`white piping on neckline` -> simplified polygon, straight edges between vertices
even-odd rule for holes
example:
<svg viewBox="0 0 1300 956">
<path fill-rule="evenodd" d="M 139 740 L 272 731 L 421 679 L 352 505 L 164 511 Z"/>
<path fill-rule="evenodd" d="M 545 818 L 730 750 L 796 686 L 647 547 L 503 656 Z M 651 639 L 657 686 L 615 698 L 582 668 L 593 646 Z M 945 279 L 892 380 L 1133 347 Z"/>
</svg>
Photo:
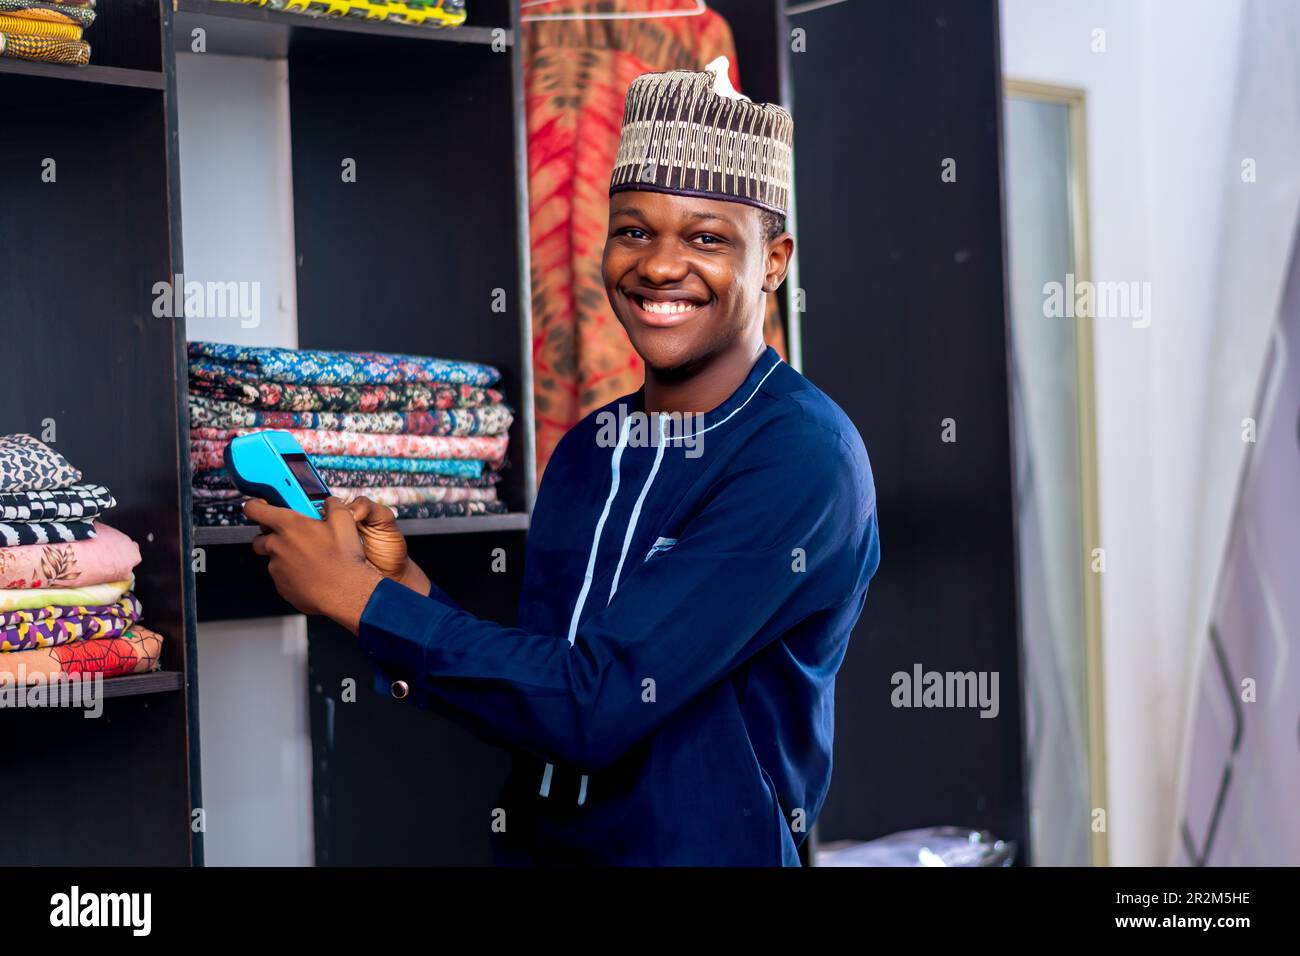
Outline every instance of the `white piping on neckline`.
<svg viewBox="0 0 1300 956">
<path fill-rule="evenodd" d="M 784 361 L 778 357 L 772 368 L 766 372 L 756 385 L 754 389 L 737 408 L 733 410 L 720 420 L 712 425 L 692 433 L 692 436 L 698 436 L 723 424 L 742 410 L 757 393 L 765 381 L 779 365 Z M 680 435 L 666 440 L 673 440 L 684 439 L 687 435 Z"/>
</svg>

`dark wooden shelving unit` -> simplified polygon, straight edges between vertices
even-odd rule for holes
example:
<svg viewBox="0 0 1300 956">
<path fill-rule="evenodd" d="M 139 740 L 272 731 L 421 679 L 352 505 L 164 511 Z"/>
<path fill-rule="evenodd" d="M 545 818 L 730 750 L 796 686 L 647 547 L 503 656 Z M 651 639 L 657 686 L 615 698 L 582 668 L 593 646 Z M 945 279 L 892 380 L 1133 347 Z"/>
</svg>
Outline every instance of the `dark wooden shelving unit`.
<svg viewBox="0 0 1300 956">
<path fill-rule="evenodd" d="M 513 624 L 522 574 L 525 538 L 535 489 L 532 410 L 526 172 L 521 53 L 515 45 L 514 5 L 506 0 L 474 0 L 468 25 L 449 29 L 305 16 L 210 0 L 180 0 L 175 16 L 173 50 L 190 54 L 199 28 L 208 54 L 283 61 L 287 64 L 298 343 L 301 348 L 392 351 L 485 361 L 503 372 L 499 386 L 515 414 L 507 466 L 497 489 L 510 514 L 402 521 L 413 555 L 453 597 L 485 617 Z M 352 636 L 324 619 L 310 618 L 307 624 L 316 860 L 324 865 L 416 859 L 428 863 L 487 862 L 486 828 L 438 829 L 421 821 L 470 818 L 494 794 L 505 773 L 504 755 L 443 718 L 369 692 L 370 664 Z M 198 621 L 236 620 L 295 613 L 275 592 L 262 560 L 249 549 L 256 527 L 193 528 L 193 546 L 202 549 L 202 571 L 194 575 Z M 391 807 L 383 823 L 394 840 L 362 840 L 377 804 Z M 338 706 L 344 679 L 364 685 L 356 703 Z M 358 180 L 344 185 L 338 176 L 341 157 L 356 159 Z M 376 265 L 372 250 L 398 251 L 391 266 Z M 504 290 L 507 310 L 491 311 L 494 290 Z M 460 768 L 456 775 L 426 771 L 436 763 Z M 239 693 L 239 688 L 203 688 L 209 694 Z M 183 116 L 189 108 L 182 92 L 176 107 Z M 508 571 L 494 573 L 502 554 Z"/>
<path fill-rule="evenodd" d="M 191 527 L 184 320 L 153 317 L 153 284 L 183 271 L 180 146 L 174 52 L 201 26 L 211 54 L 286 58 L 290 79 L 300 345 L 307 347 L 401 351 L 487 361 L 503 371 L 502 389 L 517 418 L 510 435 L 510 465 L 498 489 L 510 514 L 402 522 L 416 556 L 478 612 L 507 622 L 514 613 L 534 488 L 522 74 L 511 2 L 476 0 L 468 26 L 444 30 L 351 20 L 325 20 L 201 0 L 119 0 L 101 6 L 89 31 L 93 62 L 84 68 L 0 58 L 0 165 L 7 174 L 0 182 L 0 295 L 23 321 L 6 342 L 6 359 L 16 367 L 50 370 L 48 380 L 10 391 L 0 409 L 0 433 L 57 428 L 56 446 L 93 481 L 109 485 L 120 503 L 107 519 L 138 542 L 143 555 L 135 586 L 145 610 L 144 623 L 165 635 L 160 672 L 106 680 L 104 718 L 91 721 L 68 709 L 0 713 L 8 732 L 41 744 L 0 757 L 0 813 L 25 822 L 0 851 L 0 864 L 177 865 L 203 862 L 202 834 L 191 831 L 191 811 L 202 804 L 199 751 L 197 621 L 293 613 L 272 590 L 264 566 L 246 545 L 257 529 Z M 357 746 L 335 746 L 315 770 L 318 860 L 338 863 L 360 858 L 347 844 L 393 784 L 390 774 L 364 774 L 376 738 L 407 754 L 444 752 L 480 768 L 481 790 L 495 789 L 502 768 L 500 755 L 441 719 L 371 694 L 372 699 L 329 730 Z M 369 673 L 369 662 L 327 622 L 311 621 L 312 734 L 323 747 L 327 672 Z M 87 779 L 126 809 L 106 827 L 97 815 L 31 814 L 25 808 L 84 790 Z M 421 251 L 418 268 L 377 283 L 354 236 Z M 468 792 L 445 776 L 407 805 L 422 819 L 434 807 L 458 815 Z M 431 862 L 481 858 L 482 852 L 425 829 L 413 843 Z M 366 174 L 353 192 L 336 189 L 338 155 L 356 155 Z M 446 181 L 406 176 L 412 161 L 435 161 Z M 504 289 L 510 306 L 504 315 L 487 308 L 493 289 Z M 474 216 L 492 217 L 492 233 L 459 228 Z M 381 104 L 364 95 L 378 80 L 392 92 Z M 508 554 L 510 573 L 491 574 L 495 554 Z M 47 158 L 57 162 L 55 183 L 41 181 Z M 206 694 L 241 694 L 241 686 L 211 686 Z M 196 575 L 191 562 L 202 552 L 207 571 Z M 423 787 L 429 782 L 402 779 L 395 786 Z"/>
<path fill-rule="evenodd" d="M 151 315 L 152 285 L 176 272 L 178 250 L 173 232 L 164 10 L 157 0 L 119 0 L 101 6 L 86 36 L 92 45 L 92 65 L 83 68 L 0 59 L 0 209 L 0 301 L 5 302 L 7 386 L 0 408 L 0 433 L 55 431 L 50 443 L 94 482 L 110 487 L 118 504 L 104 519 L 137 541 L 143 557 L 133 587 L 144 609 L 143 623 L 164 636 L 159 672 L 106 680 L 104 714 L 87 720 L 80 709 L 22 710 L 0 714 L 7 735 L 31 743 L 0 755 L 0 814 L 20 822 L 0 849 L 0 864 L 185 865 L 193 861 L 189 812 L 198 791 L 191 758 L 198 754 L 193 691 L 193 588 L 188 572 L 186 504 L 178 450 L 183 436 L 176 386 L 185 339 L 182 325 Z M 101 814 L 59 811 L 89 786 L 112 808 Z"/>
</svg>

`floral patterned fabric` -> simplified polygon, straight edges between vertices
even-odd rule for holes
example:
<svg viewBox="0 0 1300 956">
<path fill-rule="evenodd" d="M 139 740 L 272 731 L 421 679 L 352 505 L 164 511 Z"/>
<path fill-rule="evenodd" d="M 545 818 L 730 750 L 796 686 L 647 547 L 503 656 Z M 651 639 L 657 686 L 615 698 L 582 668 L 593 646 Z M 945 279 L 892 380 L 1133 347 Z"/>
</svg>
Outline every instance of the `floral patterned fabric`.
<svg viewBox="0 0 1300 956">
<path fill-rule="evenodd" d="M 418 519 L 472 516 L 488 514 L 503 514 L 508 512 L 507 506 L 500 502 L 473 502 L 456 502 L 401 505 L 390 508 L 398 519 Z"/>
<path fill-rule="evenodd" d="M 0 589 L 0 614 L 15 611 L 43 608 L 47 606 L 87 606 L 115 604 L 130 590 L 133 582 L 130 578 L 119 581 L 73 588 Z"/>
<path fill-rule="evenodd" d="M 505 434 L 513 421 L 512 409 L 503 404 L 457 409 L 409 412 L 392 411 L 370 412 L 300 412 L 261 410 L 232 401 L 220 401 L 192 395 L 189 400 L 190 427 L 235 428 L 312 429 L 362 432 L 380 434 L 406 434 L 460 436 Z"/>
<path fill-rule="evenodd" d="M 141 560 L 139 548 L 130 537 L 100 521 L 96 526 L 96 536 L 91 539 L 66 543 L 0 548 L 0 589 L 74 588 L 127 579 Z"/>
<path fill-rule="evenodd" d="M 79 519 L 95 517 L 102 511 L 113 507 L 117 504 L 108 489 L 100 485 L 79 484 L 63 489 L 44 491 L 28 491 L 0 493 L 0 521 L 59 521 L 70 518 Z"/>
<path fill-rule="evenodd" d="M 508 444 L 507 436 L 470 436 L 456 437 L 409 435 L 393 435 L 296 429 L 287 431 L 308 455 L 341 455 L 457 459 L 480 459 L 495 463 L 504 458 Z M 200 428 L 191 430 L 191 451 L 222 451 L 232 438 L 258 433 L 262 429 L 234 429 L 228 430 Z"/>
<path fill-rule="evenodd" d="M 486 514 L 504 513 L 508 510 L 503 503 L 496 501 L 469 501 L 465 502 L 438 502 L 390 506 L 398 519 L 452 517 Z M 243 514 L 243 500 L 236 502 L 224 502 L 195 505 L 194 512 L 195 523 L 201 526 L 240 526 L 250 524 Z"/>
<path fill-rule="evenodd" d="M 18 492 L 51 490 L 67 488 L 81 481 L 82 473 L 71 465 L 64 457 L 31 435 L 19 433 L 0 436 L 0 492 Z"/>
<path fill-rule="evenodd" d="M 372 492 L 374 499 L 394 508 L 423 508 L 422 515 L 475 513 L 472 508 L 497 507 L 496 471 L 505 466 L 513 415 L 500 392 L 490 386 L 499 380 L 499 371 L 488 365 L 393 353 L 343 352 L 256 348 L 195 341 L 189 345 L 190 397 L 190 453 L 193 476 L 193 517 L 198 525 L 244 525 L 243 498 L 224 472 L 224 452 L 233 438 L 269 429 L 287 431 L 305 451 L 334 494 L 345 499 L 360 489 Z"/>
<path fill-rule="evenodd" d="M 363 495 L 378 503 L 392 505 L 444 501 L 481 501 L 496 500 L 496 487 L 440 486 L 404 486 L 370 487 L 330 487 L 331 494 L 347 502 Z M 204 504 L 245 499 L 238 490 L 194 488 L 193 494 L 196 501 Z"/>
<path fill-rule="evenodd" d="M 95 606 L 51 606 L 29 610 L 0 613 L 0 652 L 14 652 L 69 643 L 77 641 L 118 636 L 141 616 L 141 607 L 134 595 L 128 593 L 114 604 Z"/>
<path fill-rule="evenodd" d="M 312 463 L 318 470 L 328 469 L 371 471 L 417 472 L 459 476 L 473 478 L 483 474 L 487 463 L 481 460 L 426 459 L 407 459 L 391 457 L 366 457 L 347 455 L 308 455 Z M 191 448 L 190 455 L 192 470 L 199 471 L 224 468 L 223 445 L 208 443 L 210 447 L 201 449 Z"/>
<path fill-rule="evenodd" d="M 163 639 L 161 635 L 138 624 L 130 624 L 120 636 L 79 642 L 0 655 L 0 684 L 25 684 L 38 674 L 47 680 L 52 677 L 102 674 L 104 678 L 154 671 L 159 668 Z"/>
<path fill-rule="evenodd" d="M 437 383 L 491 386 L 501 378 L 499 372 L 489 365 L 412 355 L 372 352 L 322 351 L 240 346 L 213 342 L 189 342 L 188 349 L 191 368 L 208 367 L 224 369 L 225 373 L 251 381 L 328 385 L 365 385 L 370 384 Z"/>
<path fill-rule="evenodd" d="M 236 402 L 264 410 L 353 412 L 442 410 L 501 403 L 504 397 L 497 390 L 466 385 L 451 385 L 436 383 L 408 383 L 393 385 L 306 385 L 246 380 L 210 366 L 190 364 L 190 386 L 191 393 Z"/>
<path fill-rule="evenodd" d="M 346 501 L 365 496 L 379 504 L 391 506 L 448 502 L 484 502 L 497 500 L 497 489 L 493 487 L 481 488 L 459 487 L 367 487 L 331 489 L 333 494 Z"/>
<path fill-rule="evenodd" d="M 500 482 L 501 472 L 494 470 L 473 477 L 419 472 L 404 472 L 365 470 L 343 470 L 317 467 L 322 479 L 330 487 L 342 488 L 399 486 L 404 487 L 489 487 Z M 194 472 L 194 491 L 211 489 L 237 491 L 233 482 L 223 469 Z"/>
</svg>

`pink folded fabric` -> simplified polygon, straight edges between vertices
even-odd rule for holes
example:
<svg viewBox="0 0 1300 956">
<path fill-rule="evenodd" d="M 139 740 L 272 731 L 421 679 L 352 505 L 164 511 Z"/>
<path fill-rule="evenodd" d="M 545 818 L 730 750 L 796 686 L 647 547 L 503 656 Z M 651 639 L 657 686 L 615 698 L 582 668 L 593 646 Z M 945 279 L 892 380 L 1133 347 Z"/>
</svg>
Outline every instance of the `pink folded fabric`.
<svg viewBox="0 0 1300 956">
<path fill-rule="evenodd" d="M 70 542 L 0 548 L 0 589 L 69 588 L 84 587 L 129 579 L 141 559 L 139 548 L 130 537 L 102 522 L 96 522 L 96 538 Z"/>
<path fill-rule="evenodd" d="M 508 435 L 488 436 L 438 436 L 407 434 L 382 434 L 342 431 L 329 431 L 305 429 L 285 430 L 296 439 L 308 455 L 344 455 L 439 459 L 475 459 L 498 463 L 504 458 L 508 445 Z M 202 427 L 191 430 L 191 451 L 210 451 L 215 448 L 222 449 L 227 442 L 237 436 L 252 434 L 267 429 L 219 429 Z"/>
<path fill-rule="evenodd" d="M 443 502 L 497 501 L 497 490 L 495 486 L 481 488 L 465 487 L 387 487 L 333 488 L 332 493 L 345 501 L 350 501 L 358 497 L 365 496 L 379 504 L 393 506 Z"/>
</svg>

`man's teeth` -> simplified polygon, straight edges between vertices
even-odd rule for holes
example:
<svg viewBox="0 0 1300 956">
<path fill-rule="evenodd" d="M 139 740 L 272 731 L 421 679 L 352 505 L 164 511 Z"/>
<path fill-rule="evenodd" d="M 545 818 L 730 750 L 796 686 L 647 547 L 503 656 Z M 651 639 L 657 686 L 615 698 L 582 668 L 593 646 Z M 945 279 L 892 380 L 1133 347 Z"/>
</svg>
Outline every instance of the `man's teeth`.
<svg viewBox="0 0 1300 956">
<path fill-rule="evenodd" d="M 653 301 L 642 298 L 641 303 L 642 308 L 646 311 L 653 314 L 678 314 L 696 310 L 700 306 L 687 300 Z"/>
</svg>

